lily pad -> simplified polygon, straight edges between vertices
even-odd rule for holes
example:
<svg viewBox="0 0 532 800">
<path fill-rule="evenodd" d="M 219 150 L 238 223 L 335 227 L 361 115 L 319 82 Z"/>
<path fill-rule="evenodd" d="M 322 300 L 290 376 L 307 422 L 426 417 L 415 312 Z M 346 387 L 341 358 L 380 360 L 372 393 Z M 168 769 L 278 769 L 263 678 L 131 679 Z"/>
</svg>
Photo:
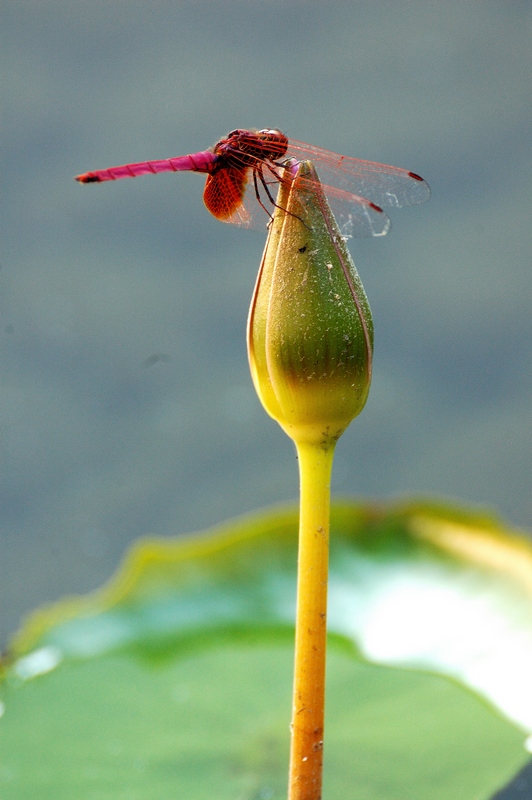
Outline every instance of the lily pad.
<svg viewBox="0 0 532 800">
<path fill-rule="evenodd" d="M 0 722 L 0 797 L 4 800 L 108 800 L 207 800 L 277 800 L 286 796 L 297 546 L 297 509 L 287 508 L 251 516 L 182 540 L 143 540 L 134 547 L 111 583 L 91 596 L 69 599 L 34 614 L 14 641 L 1 689 L 4 714 Z M 529 760 L 525 747 L 532 731 L 532 547 L 526 539 L 508 531 L 491 518 L 421 503 L 390 507 L 345 503 L 335 503 L 332 515 L 328 674 L 324 799 L 486 800 Z"/>
</svg>

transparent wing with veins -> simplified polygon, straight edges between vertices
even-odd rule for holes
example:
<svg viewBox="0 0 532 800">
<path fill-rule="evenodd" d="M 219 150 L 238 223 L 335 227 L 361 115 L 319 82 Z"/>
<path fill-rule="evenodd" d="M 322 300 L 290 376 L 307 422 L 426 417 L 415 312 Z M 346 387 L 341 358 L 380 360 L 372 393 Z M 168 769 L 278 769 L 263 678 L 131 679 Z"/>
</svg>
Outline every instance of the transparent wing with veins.
<svg viewBox="0 0 532 800">
<path fill-rule="evenodd" d="M 253 179 L 253 169 L 225 169 L 207 178 L 203 199 L 208 210 L 221 221 L 253 229 L 263 229 L 275 211 L 275 198 L 279 181 L 278 177 L 284 170 L 273 165 L 275 175 L 269 171 L 267 162 L 261 162 L 262 172 L 256 171 L 256 180 Z M 344 237 L 364 237 L 385 235 L 391 227 L 390 219 L 380 207 L 365 198 L 350 192 L 328 185 L 322 186 Z M 264 185 L 260 179 L 261 173 L 264 178 Z"/>
<path fill-rule="evenodd" d="M 423 203 L 430 198 L 430 189 L 427 183 L 417 174 L 401 168 L 340 155 L 290 138 L 287 156 L 300 160 L 309 159 L 313 161 L 322 182 L 350 194 L 354 194 L 371 201 L 381 207 L 400 207 Z"/>
<path fill-rule="evenodd" d="M 310 159 L 314 164 L 331 208 L 337 219 L 342 234 L 347 237 L 384 236 L 391 227 L 390 219 L 382 208 L 391 207 L 397 208 L 425 202 L 431 196 L 428 184 L 416 174 L 405 169 L 343 156 L 290 139 L 288 150 L 281 163 L 288 158 L 294 158 L 299 161 Z M 218 219 L 250 228 L 264 228 L 264 214 L 256 198 L 257 189 L 264 207 L 271 215 L 275 209 L 260 179 L 261 174 L 273 198 L 277 192 L 278 175 L 282 172 L 273 162 L 257 161 L 255 173 L 257 180 L 253 181 L 253 167 L 247 167 L 234 170 L 238 180 L 239 194 L 226 192 L 225 179 L 217 174 L 208 178 L 204 199 L 207 207 Z M 220 206 L 224 206 L 224 214 L 219 213 L 207 197 L 219 183 L 224 184 L 219 186 Z M 231 195 L 235 201 L 230 208 L 223 198 Z"/>
</svg>

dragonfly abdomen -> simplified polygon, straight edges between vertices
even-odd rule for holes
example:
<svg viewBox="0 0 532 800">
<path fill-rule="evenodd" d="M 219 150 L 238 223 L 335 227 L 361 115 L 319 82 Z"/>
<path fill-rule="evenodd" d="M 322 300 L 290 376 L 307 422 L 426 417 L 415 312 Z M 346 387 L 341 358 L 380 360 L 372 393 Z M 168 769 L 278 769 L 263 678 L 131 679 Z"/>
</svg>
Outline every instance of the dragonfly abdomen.
<svg viewBox="0 0 532 800">
<path fill-rule="evenodd" d="M 75 180 L 82 183 L 89 183 L 137 177 L 144 175 L 166 172 L 189 171 L 196 171 L 209 174 L 215 170 L 219 157 L 212 152 L 208 150 L 184 156 L 156 161 L 149 161 L 130 164 L 89 172 L 76 176 Z"/>
</svg>

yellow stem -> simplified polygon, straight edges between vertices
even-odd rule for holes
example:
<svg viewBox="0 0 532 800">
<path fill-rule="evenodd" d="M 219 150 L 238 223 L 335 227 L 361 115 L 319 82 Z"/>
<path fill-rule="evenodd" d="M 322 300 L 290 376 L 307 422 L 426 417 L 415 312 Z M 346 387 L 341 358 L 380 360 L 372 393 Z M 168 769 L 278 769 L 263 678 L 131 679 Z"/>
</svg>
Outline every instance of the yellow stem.
<svg viewBox="0 0 532 800">
<path fill-rule="evenodd" d="M 331 472 L 335 445 L 322 446 L 296 443 L 299 461 L 300 483 L 300 511 L 295 659 L 292 728 L 288 800 L 320 800 L 322 779 L 326 645 L 326 626 Z"/>
</svg>

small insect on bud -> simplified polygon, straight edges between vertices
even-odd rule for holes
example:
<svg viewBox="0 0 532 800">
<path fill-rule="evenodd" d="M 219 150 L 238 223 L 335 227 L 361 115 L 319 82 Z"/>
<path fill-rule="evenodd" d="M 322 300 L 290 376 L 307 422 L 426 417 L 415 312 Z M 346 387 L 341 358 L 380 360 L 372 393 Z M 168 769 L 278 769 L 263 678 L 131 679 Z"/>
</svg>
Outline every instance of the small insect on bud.
<svg viewBox="0 0 532 800">
<path fill-rule="evenodd" d="M 275 213 L 269 232 L 251 305 L 248 322 L 248 350 L 251 371 L 256 390 L 266 410 L 295 442 L 306 443 L 329 448 L 364 407 L 370 387 L 373 343 L 373 327 L 370 309 L 362 284 L 311 162 L 293 162 L 285 171 L 285 180 L 281 183 Z"/>
</svg>

